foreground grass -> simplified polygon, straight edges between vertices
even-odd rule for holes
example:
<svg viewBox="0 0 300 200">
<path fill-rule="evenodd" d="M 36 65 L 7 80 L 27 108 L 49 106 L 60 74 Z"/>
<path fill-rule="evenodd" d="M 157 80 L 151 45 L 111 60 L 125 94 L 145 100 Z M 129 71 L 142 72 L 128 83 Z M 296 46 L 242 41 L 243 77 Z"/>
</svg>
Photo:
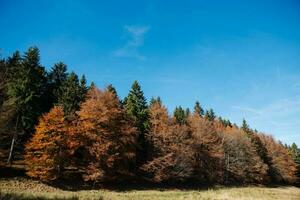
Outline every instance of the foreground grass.
<svg viewBox="0 0 300 200">
<path fill-rule="evenodd" d="M 269 200 L 273 199 L 284 200 L 300 200 L 300 188 L 292 187 L 276 187 L 272 188 L 262 187 L 233 187 L 227 188 L 223 187 L 201 190 L 180 190 L 176 189 L 160 190 L 162 189 L 154 190 L 138 190 L 122 191 L 100 190 L 82 190 L 74 192 L 72 191 L 66 191 L 43 184 L 39 182 L 26 179 L 0 179 L 0 199 L 14 200 L 17 199 L 25 199 L 34 200 L 41 199 L 71 200 L 84 199 L 107 200 L 171 200 L 175 199 L 190 200 L 229 200 L 233 199 L 244 200 Z"/>
</svg>

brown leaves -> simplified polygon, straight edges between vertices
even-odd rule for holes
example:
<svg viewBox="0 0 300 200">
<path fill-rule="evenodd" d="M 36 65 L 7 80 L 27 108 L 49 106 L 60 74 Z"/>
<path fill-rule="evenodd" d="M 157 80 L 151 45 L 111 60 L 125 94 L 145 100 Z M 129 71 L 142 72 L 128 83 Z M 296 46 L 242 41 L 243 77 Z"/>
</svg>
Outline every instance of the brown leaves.
<svg viewBox="0 0 300 200">
<path fill-rule="evenodd" d="M 28 175 L 37 178 L 44 180 L 52 180 L 61 177 L 63 169 L 72 165 L 82 172 L 82 175 L 86 181 L 91 180 L 96 181 L 112 178 L 118 174 L 125 176 L 128 171 L 128 166 L 130 162 L 134 162 L 135 156 L 136 138 L 137 136 L 136 129 L 132 124 L 125 112 L 120 106 L 119 101 L 116 96 L 107 91 L 103 92 L 94 87 L 88 94 L 86 101 L 82 104 L 81 109 L 78 113 L 79 118 L 75 118 L 70 121 L 65 120 L 63 110 L 59 107 L 55 107 L 48 113 L 41 118 L 34 135 L 30 142 L 26 146 L 26 153 L 25 157 L 28 165 Z"/>
<path fill-rule="evenodd" d="M 27 174 L 32 177 L 38 178 L 42 180 L 52 180 L 58 178 L 60 175 L 61 168 L 63 167 L 66 152 L 64 151 L 66 138 L 67 127 L 64 118 L 64 113 L 61 107 L 54 107 L 50 112 L 42 116 L 36 128 L 36 132 L 31 140 L 26 144 L 25 153 L 25 161 L 27 165 Z"/>
<path fill-rule="evenodd" d="M 84 176 L 86 180 L 100 181 L 114 178 L 119 173 L 123 174 L 126 170 L 128 174 L 128 163 L 134 162 L 136 141 L 137 135 L 136 129 L 132 124 L 125 112 L 120 106 L 119 101 L 115 95 L 108 91 L 101 91 L 94 87 L 88 93 L 86 101 L 81 105 L 81 109 L 78 113 L 80 126 L 80 133 L 83 137 L 85 142 L 84 142 L 83 147 L 87 153 L 88 164 L 85 168 Z"/>
<path fill-rule="evenodd" d="M 281 144 L 276 142 L 273 137 L 268 135 L 260 134 L 259 136 L 263 144 L 267 149 L 267 153 L 270 160 L 270 172 L 274 181 L 279 182 L 292 183 L 296 181 L 295 176 L 296 170 L 296 166 L 291 156 L 286 148 Z"/>
<path fill-rule="evenodd" d="M 201 183 L 266 183 L 269 177 L 278 182 L 294 182 L 295 164 L 286 149 L 269 136 L 250 132 L 247 133 L 235 126 L 225 126 L 218 120 L 210 121 L 196 114 L 191 114 L 183 124 L 178 124 L 173 118 L 169 117 L 167 110 L 160 101 L 152 103 L 149 110 L 150 116 L 150 130 L 145 136 L 148 145 L 146 162 L 141 168 L 145 176 L 155 182 L 196 180 Z M 137 130 L 134 126 L 134 120 L 129 117 L 121 106 L 119 100 L 116 95 L 108 91 L 102 91 L 94 87 L 88 92 L 86 101 L 82 103 L 80 110 L 73 119 L 66 120 L 63 111 L 60 107 L 55 107 L 41 118 L 31 141 L 27 144 L 25 157 L 29 176 L 45 180 L 51 180 L 62 177 L 64 170 L 69 167 L 75 168 L 85 181 L 103 181 L 121 179 L 131 176 L 136 168 Z"/>
<path fill-rule="evenodd" d="M 250 138 L 247 137 L 245 132 L 239 129 L 233 127 L 225 130 L 221 135 L 224 141 L 223 144 L 225 160 L 224 164 L 225 166 L 225 182 L 253 183 L 263 183 L 263 181 L 266 181 L 268 167 L 263 161 L 257 153 L 255 147 L 251 142 Z"/>
<path fill-rule="evenodd" d="M 158 102 L 151 105 L 150 110 L 150 117 L 151 127 L 149 133 L 147 137 L 148 142 L 152 145 L 149 155 L 148 162 L 141 168 L 147 175 L 152 180 L 156 182 L 176 180 L 184 180 L 189 177 L 193 174 L 192 159 L 191 140 L 191 136 L 189 128 L 185 125 L 173 124 L 172 120 L 169 117 L 166 108 Z"/>
</svg>

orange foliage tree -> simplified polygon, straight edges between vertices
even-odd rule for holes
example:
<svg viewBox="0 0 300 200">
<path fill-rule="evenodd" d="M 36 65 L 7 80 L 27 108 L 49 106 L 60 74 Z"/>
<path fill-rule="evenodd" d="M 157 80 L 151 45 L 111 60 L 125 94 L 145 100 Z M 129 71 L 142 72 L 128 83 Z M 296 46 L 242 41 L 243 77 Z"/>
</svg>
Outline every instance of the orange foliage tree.
<svg viewBox="0 0 300 200">
<path fill-rule="evenodd" d="M 250 129 L 245 120 L 241 128 L 231 124 L 221 118 L 208 120 L 196 111 L 192 114 L 187 115 L 183 123 L 179 123 L 176 119 L 169 116 L 166 108 L 159 99 L 151 101 L 149 110 L 150 118 L 150 128 L 146 135 L 147 147 L 147 155 L 146 162 L 140 168 L 147 179 L 156 182 L 179 181 L 192 180 L 202 184 L 213 183 L 266 183 L 270 181 L 276 182 L 293 183 L 295 179 L 296 166 L 287 149 L 281 144 L 277 142 L 270 136 L 260 134 Z M 136 165 L 136 152 L 138 145 L 138 132 L 133 119 L 127 114 L 115 92 L 108 89 L 102 91 L 93 86 L 88 92 L 86 99 L 81 105 L 80 110 L 71 118 L 65 118 L 63 108 L 56 106 L 40 118 L 35 133 L 25 148 L 25 161 L 27 165 L 27 174 L 32 177 L 47 181 L 63 177 L 65 171 L 72 168 L 86 181 L 107 181 L 124 179 L 135 175 Z"/>
<path fill-rule="evenodd" d="M 188 119 L 188 123 L 190 127 L 192 132 L 193 142 L 193 146 L 195 165 L 195 169 L 194 178 L 204 183 L 211 183 L 216 182 L 223 183 L 223 174 L 224 172 L 223 167 L 223 163 L 224 155 L 222 147 L 222 138 L 218 134 L 214 126 L 214 122 L 202 117 L 194 112 Z"/>
<path fill-rule="evenodd" d="M 89 181 L 98 181 L 111 180 L 130 175 L 130 166 L 134 163 L 137 138 L 137 132 L 130 119 L 122 108 L 116 95 L 108 90 L 102 91 L 93 86 L 89 91 L 85 100 L 82 104 L 79 112 L 78 131 L 82 142 L 76 153 L 81 154 L 84 160 L 82 168 L 84 180 Z"/>
<path fill-rule="evenodd" d="M 267 155 L 270 160 L 270 173 L 272 177 L 271 177 L 273 182 L 282 183 L 293 183 L 297 180 L 295 175 L 296 171 L 296 166 L 290 154 L 286 148 L 281 144 L 275 141 L 273 137 L 268 135 L 260 134 L 259 135 L 259 136 L 264 146 L 266 147 L 267 151 Z"/>
<path fill-rule="evenodd" d="M 36 131 L 30 141 L 26 144 L 25 151 L 25 160 L 27 168 L 27 173 L 29 176 L 43 180 L 53 180 L 61 176 L 64 165 L 65 166 L 68 156 L 67 157 L 66 140 L 67 126 L 65 121 L 63 109 L 57 106 L 52 108 L 50 112 L 46 114 L 41 117 L 37 126 L 36 127 Z"/>
<path fill-rule="evenodd" d="M 255 147 L 252 143 L 250 138 L 246 136 L 246 133 L 239 129 L 235 127 L 230 127 L 232 128 L 227 128 L 222 132 L 220 134 L 223 138 L 224 157 L 225 157 L 224 161 L 225 173 L 224 178 L 225 183 L 262 183 L 267 180 L 268 165 L 266 165 L 257 153 Z"/>
<path fill-rule="evenodd" d="M 151 125 L 150 130 L 146 137 L 152 148 L 149 152 L 148 162 L 142 166 L 142 170 L 144 170 L 148 178 L 155 182 L 175 181 L 179 181 L 184 180 L 192 176 L 193 172 L 192 153 L 193 153 L 191 143 L 191 136 L 189 128 L 185 125 L 174 124 L 168 115 L 167 110 L 160 102 L 154 102 L 150 107 L 150 121 Z"/>
</svg>

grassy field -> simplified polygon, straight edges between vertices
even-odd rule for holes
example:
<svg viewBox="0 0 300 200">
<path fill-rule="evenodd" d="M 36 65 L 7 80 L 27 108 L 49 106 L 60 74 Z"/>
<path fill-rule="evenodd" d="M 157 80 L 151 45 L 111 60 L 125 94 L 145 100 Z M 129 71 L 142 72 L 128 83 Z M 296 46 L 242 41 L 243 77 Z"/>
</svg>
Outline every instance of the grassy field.
<svg viewBox="0 0 300 200">
<path fill-rule="evenodd" d="M 0 179 L 0 199 L 14 200 L 15 199 L 30 199 L 34 200 L 39 199 L 82 199 L 109 200 L 165 200 L 169 199 L 171 200 L 175 199 L 186 200 L 214 200 L 212 199 L 221 200 L 237 199 L 244 200 L 248 199 L 255 200 L 261 199 L 266 200 L 276 199 L 281 200 L 300 200 L 300 188 L 292 187 L 275 187 L 271 188 L 265 187 L 232 187 L 228 188 L 222 187 L 218 187 L 209 189 L 191 190 L 168 189 L 130 190 L 125 191 L 111 190 L 82 190 L 74 192 L 64 190 L 46 185 L 39 182 L 26 179 L 19 179 Z"/>
</svg>

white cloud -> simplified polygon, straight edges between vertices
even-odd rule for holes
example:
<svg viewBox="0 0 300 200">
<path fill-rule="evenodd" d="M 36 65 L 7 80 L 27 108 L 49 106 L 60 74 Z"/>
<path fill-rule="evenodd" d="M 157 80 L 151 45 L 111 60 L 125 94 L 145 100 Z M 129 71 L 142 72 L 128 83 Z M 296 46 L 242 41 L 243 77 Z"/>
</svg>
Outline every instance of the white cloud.
<svg viewBox="0 0 300 200">
<path fill-rule="evenodd" d="M 121 47 L 114 51 L 114 55 L 118 57 L 127 57 L 136 58 L 140 60 L 144 60 L 147 58 L 139 52 L 139 48 L 144 45 L 144 36 L 149 30 L 150 29 L 149 26 L 125 26 L 124 29 L 125 31 L 128 36 L 128 38 L 125 44 Z"/>
</svg>

